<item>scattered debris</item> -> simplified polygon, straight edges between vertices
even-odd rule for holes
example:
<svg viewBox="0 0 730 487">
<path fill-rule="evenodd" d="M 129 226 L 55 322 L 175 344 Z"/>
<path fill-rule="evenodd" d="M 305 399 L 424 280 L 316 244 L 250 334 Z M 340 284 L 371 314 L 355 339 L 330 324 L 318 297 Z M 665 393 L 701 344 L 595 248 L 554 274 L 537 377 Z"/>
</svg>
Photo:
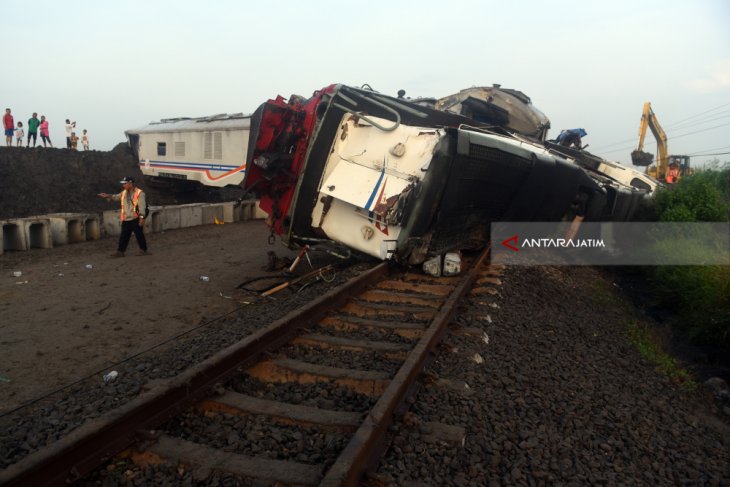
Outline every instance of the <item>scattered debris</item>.
<svg viewBox="0 0 730 487">
<path fill-rule="evenodd" d="M 208 276 L 202 275 L 198 279 L 204 282 L 209 282 L 210 278 Z"/>
<path fill-rule="evenodd" d="M 114 381 L 118 376 L 118 372 L 114 370 L 108 373 L 103 375 L 103 380 L 105 384 L 107 384 Z"/>
</svg>

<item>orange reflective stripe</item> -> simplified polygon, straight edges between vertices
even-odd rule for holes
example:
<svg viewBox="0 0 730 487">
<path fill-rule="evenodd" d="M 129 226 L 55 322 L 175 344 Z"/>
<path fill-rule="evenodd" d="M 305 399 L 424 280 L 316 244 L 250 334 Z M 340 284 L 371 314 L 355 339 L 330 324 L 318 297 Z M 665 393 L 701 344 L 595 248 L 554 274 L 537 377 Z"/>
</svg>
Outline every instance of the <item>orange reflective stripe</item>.
<svg viewBox="0 0 730 487">
<path fill-rule="evenodd" d="M 139 197 L 142 191 L 140 188 L 135 188 L 135 191 L 133 195 L 132 200 L 135 209 L 134 213 L 136 218 L 140 217 L 138 211 L 136 210 Z M 125 222 L 125 202 L 127 194 L 127 190 L 123 190 L 121 196 L 121 220 Z"/>
</svg>

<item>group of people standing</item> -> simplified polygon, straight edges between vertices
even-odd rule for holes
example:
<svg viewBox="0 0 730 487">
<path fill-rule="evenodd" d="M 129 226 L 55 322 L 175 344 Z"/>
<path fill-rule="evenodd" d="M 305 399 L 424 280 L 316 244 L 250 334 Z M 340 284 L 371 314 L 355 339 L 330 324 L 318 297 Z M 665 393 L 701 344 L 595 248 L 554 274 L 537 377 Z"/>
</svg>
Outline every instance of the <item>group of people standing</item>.
<svg viewBox="0 0 730 487">
<path fill-rule="evenodd" d="M 44 147 L 53 147 L 49 134 L 49 123 L 44 114 L 39 120 L 36 112 L 34 112 L 28 122 L 28 130 L 26 147 L 30 147 L 32 139 L 34 148 L 37 144 L 37 137 L 39 132 Z M 13 144 L 12 138 L 15 137 L 17 146 L 22 147 L 25 134 L 23 123 L 19 121 L 16 126 L 10 108 L 6 108 L 3 120 L 4 131 L 6 139 L 6 145 L 10 148 Z M 76 123 L 66 119 L 66 144 L 68 149 L 77 149 L 78 142 L 80 141 L 84 150 L 89 150 L 89 137 L 86 129 L 83 130 L 81 137 L 78 137 L 74 131 Z"/>
</svg>

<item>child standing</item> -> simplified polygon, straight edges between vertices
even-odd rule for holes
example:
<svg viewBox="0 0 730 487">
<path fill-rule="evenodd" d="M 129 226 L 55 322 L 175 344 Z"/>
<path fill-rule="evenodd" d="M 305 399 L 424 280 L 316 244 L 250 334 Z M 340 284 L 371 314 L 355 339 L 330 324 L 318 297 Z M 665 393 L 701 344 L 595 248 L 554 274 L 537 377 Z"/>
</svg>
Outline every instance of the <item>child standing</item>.
<svg viewBox="0 0 730 487">
<path fill-rule="evenodd" d="M 15 129 L 16 145 L 19 147 L 23 145 L 24 132 L 23 128 L 23 124 L 22 122 L 18 122 L 16 130 Z"/>
<path fill-rule="evenodd" d="M 81 140 L 84 152 L 89 150 L 89 140 L 86 129 L 84 129 L 82 133 Z"/>
<path fill-rule="evenodd" d="M 72 131 L 70 139 L 71 147 L 69 147 L 73 150 L 77 150 L 77 146 L 79 138 L 74 131 L 73 133 Z"/>
</svg>

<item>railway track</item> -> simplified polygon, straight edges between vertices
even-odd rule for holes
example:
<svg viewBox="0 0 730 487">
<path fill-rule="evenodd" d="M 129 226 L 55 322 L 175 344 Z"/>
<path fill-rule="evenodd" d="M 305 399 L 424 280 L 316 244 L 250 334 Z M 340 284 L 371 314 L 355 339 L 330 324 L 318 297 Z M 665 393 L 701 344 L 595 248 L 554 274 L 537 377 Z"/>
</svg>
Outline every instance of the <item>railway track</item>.
<svg viewBox="0 0 730 487">
<path fill-rule="evenodd" d="M 160 481 L 159 474 L 172 479 L 188 476 L 202 480 L 211 475 L 229 476 L 247 483 L 287 485 L 355 485 L 369 469 L 375 466 L 385 447 L 387 429 L 395 414 L 405 413 L 406 400 L 417 389 L 419 376 L 430 361 L 465 295 L 490 296 L 499 284 L 500 270 L 487 266 L 488 250 L 478 255 L 464 260 L 466 269 L 459 277 L 441 278 L 391 270 L 385 262 L 250 336 L 173 379 L 150 389 L 128 404 L 84 426 L 0 473 L 0 485 L 59 485 L 78 480 L 101 466 L 135 476 L 155 472 L 147 481 Z M 136 463 L 136 473 L 128 468 Z"/>
</svg>

